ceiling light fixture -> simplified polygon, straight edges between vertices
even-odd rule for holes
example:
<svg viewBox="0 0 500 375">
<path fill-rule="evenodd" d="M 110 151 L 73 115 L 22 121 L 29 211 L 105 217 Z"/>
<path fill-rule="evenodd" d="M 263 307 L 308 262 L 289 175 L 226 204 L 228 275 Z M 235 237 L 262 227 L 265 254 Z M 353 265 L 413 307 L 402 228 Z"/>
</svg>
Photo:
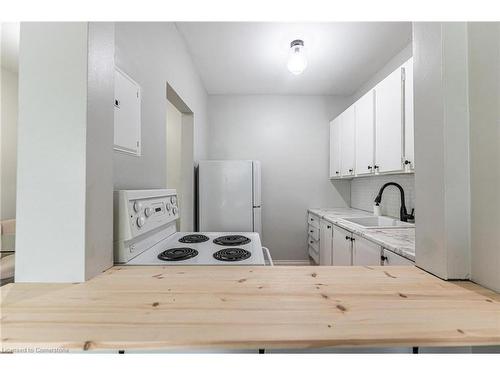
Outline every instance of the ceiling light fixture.
<svg viewBox="0 0 500 375">
<path fill-rule="evenodd" d="M 307 66 L 307 61 L 306 59 L 303 40 L 298 39 L 292 41 L 290 45 L 290 54 L 287 65 L 289 71 L 294 74 L 297 75 L 301 74 Z"/>
</svg>

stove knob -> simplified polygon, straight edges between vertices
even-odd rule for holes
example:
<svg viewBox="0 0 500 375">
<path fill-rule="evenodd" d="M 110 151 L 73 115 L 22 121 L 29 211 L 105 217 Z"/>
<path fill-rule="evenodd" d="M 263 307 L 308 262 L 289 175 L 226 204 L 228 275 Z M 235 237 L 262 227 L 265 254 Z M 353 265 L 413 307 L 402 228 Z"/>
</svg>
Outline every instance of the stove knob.
<svg viewBox="0 0 500 375">
<path fill-rule="evenodd" d="M 133 207 L 136 212 L 139 212 L 142 208 L 142 203 L 138 201 L 135 201 Z"/>
<path fill-rule="evenodd" d="M 137 225 L 140 229 L 145 223 L 145 218 L 141 216 L 137 218 Z"/>
<path fill-rule="evenodd" d="M 172 207 L 171 203 L 168 203 L 167 202 L 166 207 L 169 212 L 172 208 Z"/>
<path fill-rule="evenodd" d="M 144 212 L 144 213 L 146 217 L 150 217 L 153 213 L 153 211 L 154 213 L 153 208 L 149 207 L 145 209 Z"/>
<path fill-rule="evenodd" d="M 171 196 L 170 201 L 173 205 L 175 205 L 177 201 L 177 200 L 176 196 Z"/>
<path fill-rule="evenodd" d="M 177 207 L 173 207 L 173 213 L 175 216 L 178 212 L 178 208 Z"/>
</svg>

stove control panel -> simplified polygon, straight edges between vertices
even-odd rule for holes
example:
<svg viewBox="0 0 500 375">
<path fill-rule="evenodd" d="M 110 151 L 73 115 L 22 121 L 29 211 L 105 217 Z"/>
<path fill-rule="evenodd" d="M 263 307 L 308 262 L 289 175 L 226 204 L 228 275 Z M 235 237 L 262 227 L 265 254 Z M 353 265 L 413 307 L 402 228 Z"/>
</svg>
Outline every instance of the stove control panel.
<svg viewBox="0 0 500 375">
<path fill-rule="evenodd" d="M 115 261 L 118 257 L 120 263 L 127 260 L 141 251 L 140 246 L 137 246 L 144 238 L 153 236 L 159 230 L 163 230 L 171 226 L 175 227 L 175 222 L 179 217 L 179 212 L 176 189 L 155 189 L 153 190 L 124 190 L 116 191 L 114 197 L 114 231 Z"/>
</svg>

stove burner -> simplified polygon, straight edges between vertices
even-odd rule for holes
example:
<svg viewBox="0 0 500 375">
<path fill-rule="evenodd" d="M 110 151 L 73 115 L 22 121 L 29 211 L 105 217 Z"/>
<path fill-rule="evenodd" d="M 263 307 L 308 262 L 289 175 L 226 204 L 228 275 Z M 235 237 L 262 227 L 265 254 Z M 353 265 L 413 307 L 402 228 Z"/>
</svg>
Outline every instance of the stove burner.
<svg viewBox="0 0 500 375">
<path fill-rule="evenodd" d="M 244 236 L 240 235 L 228 235 L 224 236 L 221 236 L 212 241 L 216 244 L 226 246 L 235 246 L 247 244 L 252 241 L 250 239 Z"/>
<path fill-rule="evenodd" d="M 220 261 L 232 262 L 245 260 L 251 256 L 250 252 L 241 248 L 227 248 L 218 251 L 213 254 L 214 258 Z"/>
<path fill-rule="evenodd" d="M 206 236 L 201 234 L 189 234 L 191 235 L 186 235 L 179 239 L 179 242 L 184 243 L 199 243 L 208 241 L 210 239 Z"/>
<path fill-rule="evenodd" d="M 168 249 L 162 252 L 158 255 L 158 259 L 165 261 L 180 261 L 189 259 L 194 257 L 198 255 L 198 251 L 194 249 L 185 247 L 187 248 L 176 248 Z"/>
</svg>

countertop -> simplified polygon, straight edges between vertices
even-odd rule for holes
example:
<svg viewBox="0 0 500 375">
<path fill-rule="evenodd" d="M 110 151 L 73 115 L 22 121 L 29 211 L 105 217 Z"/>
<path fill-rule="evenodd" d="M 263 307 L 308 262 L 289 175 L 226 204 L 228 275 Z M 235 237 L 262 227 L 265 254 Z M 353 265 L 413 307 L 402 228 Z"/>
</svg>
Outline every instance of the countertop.
<svg viewBox="0 0 500 375">
<path fill-rule="evenodd" d="M 413 266 L 353 267 L 172 266 L 122 266 L 114 267 L 85 283 L 17 283 L 5 285 L 0 289 L 1 315 L 1 350 L 9 352 L 43 349 L 85 351 L 147 350 L 244 349 L 272 348 L 367 347 L 458 346 L 500 345 L 500 295 L 479 287 L 472 289 L 441 280 Z"/>
<path fill-rule="evenodd" d="M 331 223 L 339 226 L 358 235 L 378 244 L 387 249 L 410 260 L 415 261 L 415 228 L 368 229 L 342 219 L 343 218 L 364 217 L 373 216 L 373 213 L 361 210 L 349 208 L 343 208 L 317 209 L 311 208 L 308 211 L 318 216 Z"/>
</svg>

